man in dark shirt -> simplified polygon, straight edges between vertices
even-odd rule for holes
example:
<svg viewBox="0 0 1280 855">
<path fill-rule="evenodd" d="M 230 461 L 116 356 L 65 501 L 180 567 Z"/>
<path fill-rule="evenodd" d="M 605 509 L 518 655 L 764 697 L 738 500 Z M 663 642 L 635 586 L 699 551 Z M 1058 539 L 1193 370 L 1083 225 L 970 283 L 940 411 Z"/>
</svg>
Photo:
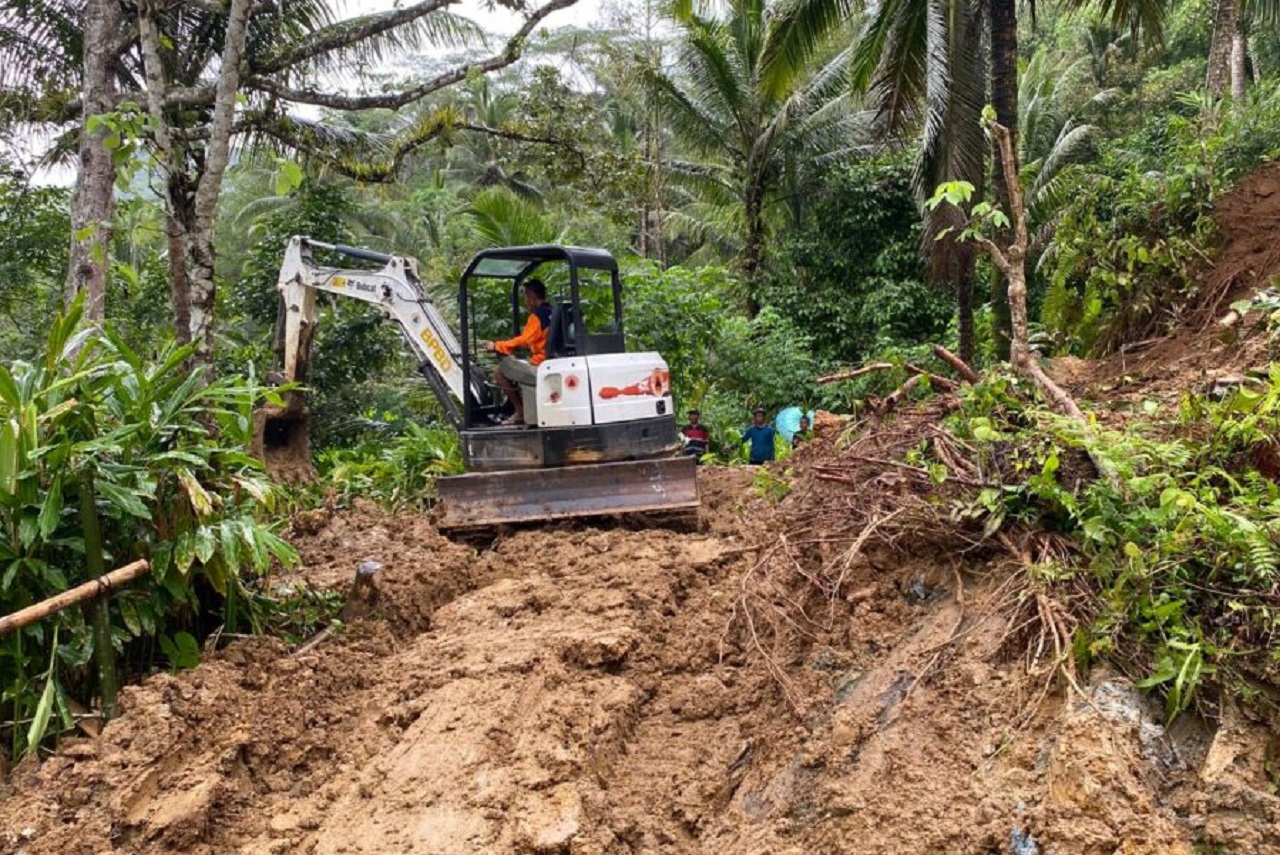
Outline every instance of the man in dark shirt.
<svg viewBox="0 0 1280 855">
<path fill-rule="evenodd" d="M 702 456 L 708 452 L 710 436 L 708 429 L 700 423 L 700 411 L 696 409 L 691 409 L 687 412 L 689 423 L 681 429 L 681 433 L 683 444 L 683 453 L 688 456 L 693 456 L 700 464 Z"/>
<path fill-rule="evenodd" d="M 763 408 L 757 407 L 754 411 L 754 419 L 753 424 L 744 430 L 741 437 L 741 442 L 750 442 L 749 455 L 749 460 L 752 465 L 760 465 L 775 459 L 775 433 L 773 427 L 765 423 L 765 412 Z"/>
<path fill-rule="evenodd" d="M 792 441 L 792 449 L 798 447 L 801 443 L 809 441 L 813 436 L 809 419 L 807 415 L 802 415 L 799 422 L 799 429 L 793 434 Z"/>
</svg>

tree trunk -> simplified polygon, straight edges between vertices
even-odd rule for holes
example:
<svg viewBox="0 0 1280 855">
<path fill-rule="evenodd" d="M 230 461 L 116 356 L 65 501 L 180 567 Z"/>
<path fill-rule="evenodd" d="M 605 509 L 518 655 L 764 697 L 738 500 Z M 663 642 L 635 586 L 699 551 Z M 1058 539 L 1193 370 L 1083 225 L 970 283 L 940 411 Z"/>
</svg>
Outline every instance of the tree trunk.
<svg viewBox="0 0 1280 855">
<path fill-rule="evenodd" d="M 973 279 L 974 269 L 973 260 L 970 256 L 968 263 L 955 279 L 955 294 L 957 310 L 959 355 L 964 362 L 973 365 L 975 346 L 973 294 Z"/>
<path fill-rule="evenodd" d="M 1246 45 L 1244 32 L 1238 24 L 1236 29 L 1232 36 L 1230 58 L 1231 73 L 1230 77 L 1231 91 L 1234 99 L 1239 100 L 1244 99 L 1246 82 Z"/>
<path fill-rule="evenodd" d="M 118 688 L 118 680 L 110 617 L 110 606 L 108 598 L 102 597 L 85 606 L 91 624 L 94 644 L 94 656 L 98 671 L 99 691 L 104 719 L 110 718 L 115 710 Z M 79 490 L 86 565 L 90 578 L 97 579 L 106 572 L 99 517 L 97 512 L 93 473 L 87 472 L 80 476 Z"/>
<path fill-rule="evenodd" d="M 189 231 L 193 218 L 192 198 L 189 189 L 189 182 L 185 173 L 177 170 L 170 173 L 168 182 L 169 208 L 166 214 L 168 249 L 168 264 L 171 281 L 171 298 L 174 320 L 176 339 L 181 345 L 191 342 L 190 282 L 187 266 L 190 250 Z"/>
<path fill-rule="evenodd" d="M 147 87 L 146 96 L 152 120 L 156 159 L 166 177 L 167 208 L 166 213 L 167 250 L 176 338 L 180 344 L 191 342 L 190 311 L 190 282 L 187 270 L 187 262 L 190 249 L 189 235 L 194 222 L 194 205 L 190 182 L 186 170 L 186 151 L 174 143 L 164 105 L 169 86 L 161 53 L 162 43 L 155 17 L 154 0 L 144 0 L 138 4 L 139 37 Z"/>
<path fill-rule="evenodd" d="M 191 258 L 189 302 L 191 339 L 195 346 L 195 360 L 211 372 L 213 363 L 215 286 L 213 233 L 214 217 L 224 175 L 230 161 L 230 146 L 245 43 L 252 0 L 232 0 L 228 16 L 220 76 L 218 81 L 204 171 L 196 189 L 193 208 L 193 227 L 189 235 Z"/>
<path fill-rule="evenodd" d="M 754 318 L 758 315 L 762 307 L 759 301 L 759 278 L 763 268 L 765 235 L 762 194 L 758 188 L 752 187 L 747 190 L 745 197 L 745 209 L 747 230 L 746 241 L 743 253 L 742 268 L 747 289 L 746 304 L 749 317 Z"/>
<path fill-rule="evenodd" d="M 1025 266 L 1029 241 L 1025 218 L 1024 198 L 1017 171 L 1016 155 L 1011 132 L 997 122 L 990 125 L 998 156 L 1004 167 L 1004 173 L 1008 178 L 1006 185 L 1013 240 L 1003 248 L 985 237 L 977 240 L 1007 280 L 1011 323 L 1010 360 L 1015 370 L 1031 379 L 1060 411 L 1088 427 L 1089 423 L 1072 397 L 1045 373 L 1030 351 Z M 1100 456 L 1090 453 L 1102 474 L 1118 485 L 1114 470 Z"/>
<path fill-rule="evenodd" d="M 93 322 L 105 316 L 105 291 L 115 204 L 115 169 L 111 152 L 105 145 L 105 132 L 89 133 L 88 122 L 113 110 L 112 97 L 115 87 L 113 46 L 117 40 L 120 27 L 120 8 L 116 0 L 88 0 L 84 17 L 82 115 L 79 139 L 79 170 L 71 207 L 72 239 L 66 296 L 70 299 L 82 291 L 86 292 L 85 315 Z"/>
<path fill-rule="evenodd" d="M 991 80 L 992 102 L 999 123 L 1008 130 L 1016 154 L 1018 103 L 1017 72 L 1017 27 L 1016 0 L 992 0 L 990 12 L 991 20 Z M 1005 276 L 998 276 L 992 290 L 992 304 L 996 353 L 998 358 L 1008 358 L 1010 354 L 1011 320 L 1009 286 Z M 995 150 L 993 172 L 997 200 L 1003 210 L 1010 211 L 1010 202 L 1005 172 L 1006 166 L 998 150 Z M 997 238 L 1003 243 L 1009 242 L 1010 234 L 1005 229 Z M 1012 164 L 1017 167 L 1016 155 Z"/>
<path fill-rule="evenodd" d="M 1228 86 L 1232 81 L 1232 62 L 1233 44 L 1240 30 L 1240 0 L 1216 0 L 1214 11 L 1214 21 L 1206 77 L 1206 89 L 1213 98 L 1220 98 L 1225 94 Z"/>
</svg>

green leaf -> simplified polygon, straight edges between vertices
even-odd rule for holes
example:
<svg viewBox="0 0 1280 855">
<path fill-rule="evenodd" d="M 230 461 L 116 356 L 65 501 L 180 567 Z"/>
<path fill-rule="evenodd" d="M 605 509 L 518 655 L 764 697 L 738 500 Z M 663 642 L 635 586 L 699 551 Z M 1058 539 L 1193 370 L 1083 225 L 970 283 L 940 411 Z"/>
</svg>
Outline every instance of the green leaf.
<svg viewBox="0 0 1280 855">
<path fill-rule="evenodd" d="M 0 424 L 0 492 L 11 496 L 17 493 L 17 477 L 19 470 L 19 425 L 16 419 L 11 419 Z"/>
<path fill-rule="evenodd" d="M 0 365 L 0 399 L 11 407 L 16 409 L 21 405 L 21 401 L 16 383 L 13 378 L 11 373 L 4 365 Z"/>
<path fill-rule="evenodd" d="M 183 576 L 189 573 L 195 561 L 195 537 L 190 531 L 180 533 L 174 542 L 173 551 L 173 559 L 175 565 Z"/>
<path fill-rule="evenodd" d="M 0 582 L 0 589 L 7 592 L 15 581 L 23 563 L 23 559 L 14 559 L 9 564 L 5 571 L 3 578 Z"/>
<path fill-rule="evenodd" d="M 276 177 L 275 187 L 277 196 L 286 196 L 301 186 L 304 177 L 302 169 L 297 163 L 289 160 L 280 160 L 279 165 L 279 170 Z"/>
<path fill-rule="evenodd" d="M 209 516 L 213 509 L 213 503 L 209 494 L 190 471 L 185 468 L 178 468 L 176 474 L 178 479 L 191 502 L 194 509 L 199 517 Z"/>
<path fill-rule="evenodd" d="M 34 544 L 39 534 L 39 527 L 38 518 L 34 516 L 24 516 L 20 519 L 18 528 L 19 534 L 19 542 L 25 547 L 29 547 Z"/>
<path fill-rule="evenodd" d="M 175 671 L 194 667 L 199 664 L 199 645 L 195 638 L 187 632 L 178 632 L 171 638 L 166 635 L 160 635 L 159 640 L 162 651 L 169 660 L 171 666 Z"/>
<path fill-rule="evenodd" d="M 119 603 L 119 611 L 122 619 L 132 636 L 139 637 L 143 634 L 137 606 L 132 600 L 122 599 Z"/>
<path fill-rule="evenodd" d="M 241 536 L 239 529 L 240 523 L 234 520 L 222 520 L 219 529 L 219 538 L 221 551 L 223 559 L 232 572 L 238 571 L 240 562 Z"/>
<path fill-rule="evenodd" d="M 27 733 L 26 743 L 28 752 L 35 751 L 47 732 L 48 726 L 53 710 L 56 693 L 55 678 L 51 664 L 51 669 L 46 681 L 44 689 Z"/>
<path fill-rule="evenodd" d="M 214 554 L 216 545 L 214 534 L 212 528 L 205 526 L 201 526 L 194 532 L 194 539 L 195 545 L 194 549 L 196 558 L 203 564 L 208 563 Z"/>
<path fill-rule="evenodd" d="M 110 506 L 120 510 L 131 516 L 143 519 L 150 520 L 152 516 L 141 498 L 136 492 L 104 479 L 100 479 L 95 482 L 95 487 L 100 495 L 107 501 Z"/>
<path fill-rule="evenodd" d="M 46 539 L 50 537 L 56 529 L 59 522 L 63 506 L 62 477 L 59 473 L 54 479 L 46 495 L 39 517 L 39 528 L 41 536 Z"/>
</svg>

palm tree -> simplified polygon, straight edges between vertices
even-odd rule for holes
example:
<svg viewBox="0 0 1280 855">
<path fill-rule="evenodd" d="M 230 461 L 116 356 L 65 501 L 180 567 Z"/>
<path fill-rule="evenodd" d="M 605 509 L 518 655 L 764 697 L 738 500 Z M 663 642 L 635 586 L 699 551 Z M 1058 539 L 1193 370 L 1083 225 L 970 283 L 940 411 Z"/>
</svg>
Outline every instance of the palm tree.
<svg viewBox="0 0 1280 855">
<path fill-rule="evenodd" d="M 766 0 L 730 0 L 725 18 L 690 12 L 683 17 L 675 68 L 670 72 L 650 68 L 645 74 L 657 107 L 691 157 L 664 159 L 668 181 L 688 187 L 698 200 L 721 209 L 730 199 L 735 209 L 732 218 L 720 218 L 741 248 L 740 266 L 749 290 L 756 284 L 766 261 L 767 223 L 787 173 L 788 161 L 808 167 L 826 164 L 850 151 L 867 127 L 847 86 L 847 72 L 853 51 L 844 49 L 812 72 L 795 72 L 779 85 L 769 65 L 779 33 L 777 19 L 766 14 Z M 759 307 L 749 298 L 753 313 Z"/>
<path fill-rule="evenodd" d="M 1041 242 L 1042 232 L 1053 223 L 1075 184 L 1069 168 L 1088 159 L 1094 154 L 1093 143 L 1102 130 L 1087 120 L 1091 113 L 1106 106 L 1116 95 L 1116 89 L 1098 89 L 1093 84 L 1091 55 L 1052 66 L 1046 49 L 1040 48 L 1022 67 L 1019 91 L 1019 126 L 1024 130 L 1019 139 L 1018 159 L 1021 165 L 1019 176 L 1024 190 L 1029 229 L 1032 234 L 1033 251 Z"/>
<path fill-rule="evenodd" d="M 982 49 L 984 23 L 980 14 L 966 0 L 886 0 L 871 14 L 857 46 L 853 68 L 854 84 L 869 92 L 879 133 L 893 138 L 918 132 L 918 150 L 912 184 L 921 204 L 945 181 L 967 181 L 980 190 L 984 186 L 986 149 L 979 122 L 985 96 L 987 72 Z M 976 253 L 968 243 L 955 239 L 965 217 L 954 205 L 925 210 L 921 250 L 928 260 L 931 279 L 940 285 L 952 288 L 956 302 L 961 356 L 968 361 L 974 356 L 973 288 Z"/>
<path fill-rule="evenodd" d="M 979 112 L 989 90 L 998 121 L 1017 139 L 1018 118 L 1017 20 L 1015 0 L 992 0 L 984 14 L 982 5 L 955 0 L 884 0 L 872 5 L 859 0 L 790 0 L 781 7 L 770 67 L 772 80 L 783 81 L 808 59 L 831 31 L 871 6 L 873 12 L 858 42 L 855 78 L 875 94 L 883 127 L 891 132 L 911 127 L 914 106 L 924 101 L 926 116 L 917 173 L 917 189 L 929 195 L 932 180 L 966 180 L 980 188 L 989 147 L 978 129 Z M 926 221 L 925 240 L 933 272 L 956 284 L 963 351 L 971 319 L 966 301 L 972 297 L 972 251 L 947 240 L 934 242 L 932 236 L 953 222 Z M 1144 33 L 1150 39 L 1159 39 L 1167 0 L 1100 0 L 1094 9 L 1120 27 Z M 1003 355 L 1007 355 L 1009 324 L 1003 279 L 992 296 L 997 314 L 997 337 Z M 999 158 L 993 158 L 996 197 L 1004 199 L 1005 187 Z M 1071 9 L 1083 9 L 1091 0 L 1064 0 Z M 956 210 L 938 216 L 959 217 Z"/>
</svg>

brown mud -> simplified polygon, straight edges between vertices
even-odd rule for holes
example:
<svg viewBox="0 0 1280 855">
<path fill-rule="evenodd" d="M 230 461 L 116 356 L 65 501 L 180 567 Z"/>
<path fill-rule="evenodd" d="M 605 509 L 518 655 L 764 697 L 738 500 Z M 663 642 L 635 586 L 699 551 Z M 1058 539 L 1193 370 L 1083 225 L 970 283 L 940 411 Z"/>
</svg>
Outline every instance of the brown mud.
<svg viewBox="0 0 1280 855">
<path fill-rule="evenodd" d="M 268 584 L 345 590 L 366 558 L 380 563 L 371 609 L 319 643 L 294 650 L 268 638 L 235 641 L 187 672 L 158 675 L 122 692 L 121 715 L 96 738 L 66 738 L 54 756 L 14 768 L 0 797 L 0 852 L 29 855 L 343 853 L 566 853 L 570 855 L 809 855 L 813 853 L 946 853 L 950 855 L 1235 855 L 1280 853 L 1276 726 L 1229 706 L 1213 722 L 1186 715 L 1167 728 L 1159 707 L 1122 676 L 1102 670 L 1079 677 L 1081 692 L 1065 692 L 1009 647 L 1010 558 L 967 541 L 963 525 L 910 525 L 891 508 L 930 510 L 910 467 L 882 462 L 927 432 L 932 415 L 924 408 L 895 415 L 899 432 L 865 447 L 827 433 L 756 483 L 756 470 L 703 468 L 701 524 L 695 531 L 577 523 L 511 530 L 479 544 L 449 540 L 420 515 L 390 515 L 370 505 L 300 514 L 290 532 L 304 566 Z M 1266 337 L 1249 333 L 1228 341 L 1204 325 L 1099 363 L 1059 362 L 1054 371 L 1078 396 L 1107 403 L 1104 419 L 1124 421 L 1148 398 L 1169 406 L 1188 388 L 1266 363 Z M 1280 229 L 1280 167 L 1268 167 L 1218 202 L 1225 255 L 1204 286 L 1234 299 L 1280 272 L 1272 236 Z"/>
<path fill-rule="evenodd" d="M 1239 852 L 1280 852 L 1276 799 L 1266 789 L 1261 725 L 1237 717 L 1220 731 L 1192 722 L 1168 733 L 1150 703 L 1118 676 L 1096 674 L 1087 699 L 1052 694 L 1036 705 L 1039 686 L 999 653 L 999 624 L 977 621 L 942 667 L 926 668 L 965 620 L 997 593 L 999 572 L 907 543 L 860 556 L 800 647 L 756 649 L 739 621 L 744 583 L 780 514 L 824 506 L 821 488 L 803 479 L 816 450 L 794 462 L 805 488 L 773 507 L 760 498 L 748 470 L 703 470 L 705 530 L 691 533 L 580 526 L 515 531 L 482 551 L 444 539 L 418 516 L 388 516 L 369 505 L 308 520 L 296 535 L 309 585 L 346 587 L 359 560 L 378 559 L 378 612 L 299 655 L 270 639 L 235 642 L 187 673 L 155 676 L 123 693 L 123 714 L 96 739 L 67 739 L 54 757 L 14 769 L 0 811 L 0 851 L 30 853 L 651 853 L 1191 853 L 1197 841 Z M 787 662 L 792 698 L 764 665 L 766 656 Z"/>
</svg>

